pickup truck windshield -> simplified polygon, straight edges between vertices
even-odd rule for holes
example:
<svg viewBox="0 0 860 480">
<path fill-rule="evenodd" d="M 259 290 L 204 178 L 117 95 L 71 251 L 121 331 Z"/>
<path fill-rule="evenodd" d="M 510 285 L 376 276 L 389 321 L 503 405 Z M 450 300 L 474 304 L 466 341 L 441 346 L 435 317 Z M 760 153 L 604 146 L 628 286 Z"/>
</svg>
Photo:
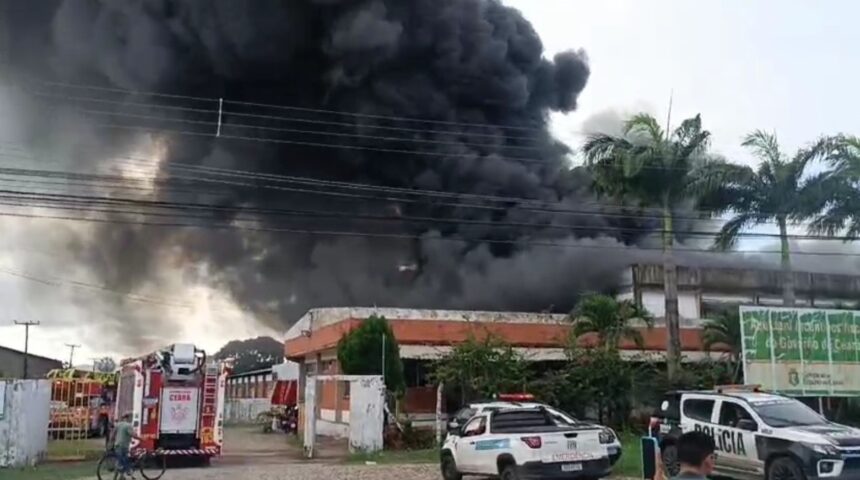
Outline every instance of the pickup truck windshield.
<svg viewBox="0 0 860 480">
<path fill-rule="evenodd" d="M 777 402 L 757 404 L 753 402 L 751 405 L 753 409 L 768 426 L 779 428 L 793 426 L 798 426 L 821 425 L 828 422 L 817 413 L 799 401 L 794 400 Z"/>
</svg>

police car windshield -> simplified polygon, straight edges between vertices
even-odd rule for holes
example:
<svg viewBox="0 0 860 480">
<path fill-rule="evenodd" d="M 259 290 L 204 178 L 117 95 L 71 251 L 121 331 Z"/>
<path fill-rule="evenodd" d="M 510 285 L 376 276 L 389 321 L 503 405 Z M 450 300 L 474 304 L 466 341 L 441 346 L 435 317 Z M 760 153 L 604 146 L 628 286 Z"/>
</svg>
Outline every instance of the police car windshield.
<svg viewBox="0 0 860 480">
<path fill-rule="evenodd" d="M 791 400 L 789 401 L 784 401 L 760 403 L 750 403 L 753 409 L 767 425 L 778 428 L 783 427 L 796 426 L 819 425 L 827 423 L 827 421 L 813 410 L 797 400 Z"/>
</svg>

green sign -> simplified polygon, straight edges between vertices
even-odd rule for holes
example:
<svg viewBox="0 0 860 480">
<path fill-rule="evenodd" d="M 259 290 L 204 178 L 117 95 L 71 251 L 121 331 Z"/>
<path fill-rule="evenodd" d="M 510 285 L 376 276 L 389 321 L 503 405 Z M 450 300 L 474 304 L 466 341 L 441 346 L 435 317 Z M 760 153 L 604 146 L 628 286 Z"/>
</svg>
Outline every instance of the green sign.
<svg viewBox="0 0 860 480">
<path fill-rule="evenodd" d="M 750 384 L 760 384 L 767 389 L 791 395 L 830 396 L 849 396 L 860 395 L 860 311 L 741 306 L 740 311 L 745 381 Z"/>
</svg>

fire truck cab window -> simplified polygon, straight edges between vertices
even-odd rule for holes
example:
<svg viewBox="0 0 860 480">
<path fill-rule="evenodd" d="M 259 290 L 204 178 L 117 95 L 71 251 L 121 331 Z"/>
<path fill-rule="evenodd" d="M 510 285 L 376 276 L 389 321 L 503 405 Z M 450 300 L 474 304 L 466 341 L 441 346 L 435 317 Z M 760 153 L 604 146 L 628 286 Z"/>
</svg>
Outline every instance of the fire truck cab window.
<svg viewBox="0 0 860 480">
<path fill-rule="evenodd" d="M 714 400 L 702 399 L 689 399 L 684 401 L 683 406 L 683 411 L 684 415 L 692 419 L 706 422 L 710 422 L 715 402 Z"/>
</svg>

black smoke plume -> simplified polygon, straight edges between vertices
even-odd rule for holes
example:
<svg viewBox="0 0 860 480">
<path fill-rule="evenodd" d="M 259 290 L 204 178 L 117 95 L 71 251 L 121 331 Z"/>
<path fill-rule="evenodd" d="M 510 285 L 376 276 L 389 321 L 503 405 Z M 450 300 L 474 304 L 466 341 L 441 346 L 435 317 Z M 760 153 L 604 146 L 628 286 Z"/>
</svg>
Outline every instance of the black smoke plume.
<svg viewBox="0 0 860 480">
<path fill-rule="evenodd" d="M 247 208 L 297 208 L 351 215 L 338 217 L 262 215 L 255 218 L 262 230 L 175 229 L 137 225 L 98 225 L 90 238 L 67 242 L 69 256 L 92 268 L 107 285 L 130 291 L 149 281 L 168 256 L 184 265 L 206 265 L 206 281 L 222 288 L 271 325 L 287 325 L 312 306 L 362 305 L 566 311 L 582 290 L 599 290 L 613 284 L 621 267 L 632 260 L 626 251 L 586 247 L 628 245 L 642 234 L 623 226 L 651 227 L 650 222 L 626 222 L 613 216 L 564 214 L 530 209 L 522 201 L 453 200 L 505 208 L 483 209 L 452 206 L 451 200 L 403 195 L 388 200 L 317 195 L 224 182 L 206 185 L 210 191 L 177 191 L 184 180 L 169 165 L 186 164 L 379 185 L 521 198 L 561 203 L 552 208 L 599 212 L 583 171 L 569 167 L 568 148 L 547 133 L 548 113 L 573 111 L 590 75 L 585 52 L 570 50 L 546 59 L 540 37 L 521 13 L 494 0 L 122 0 L 75 0 L 28 2 L 2 0 L 6 34 L 0 49 L 22 92 L 34 94 L 40 115 L 31 123 L 27 139 L 34 149 L 51 148 L 82 172 L 109 165 L 146 137 L 165 144 L 167 153 L 150 199 Z M 217 101 L 72 88 L 43 81 L 224 100 L 221 138 L 214 138 Z M 271 231 L 283 228 L 402 235 L 396 238 L 308 235 Z M 235 210 L 225 210 L 206 219 L 224 224 L 235 220 Z M 443 217 L 469 221 L 465 223 L 410 220 L 416 217 Z M 539 242 L 576 243 L 581 249 L 534 245 Z M 288 110 L 238 102 L 301 107 Z M 141 218 L 132 214 L 109 213 L 110 218 Z M 99 104 L 81 97 L 122 102 Z"/>
</svg>

